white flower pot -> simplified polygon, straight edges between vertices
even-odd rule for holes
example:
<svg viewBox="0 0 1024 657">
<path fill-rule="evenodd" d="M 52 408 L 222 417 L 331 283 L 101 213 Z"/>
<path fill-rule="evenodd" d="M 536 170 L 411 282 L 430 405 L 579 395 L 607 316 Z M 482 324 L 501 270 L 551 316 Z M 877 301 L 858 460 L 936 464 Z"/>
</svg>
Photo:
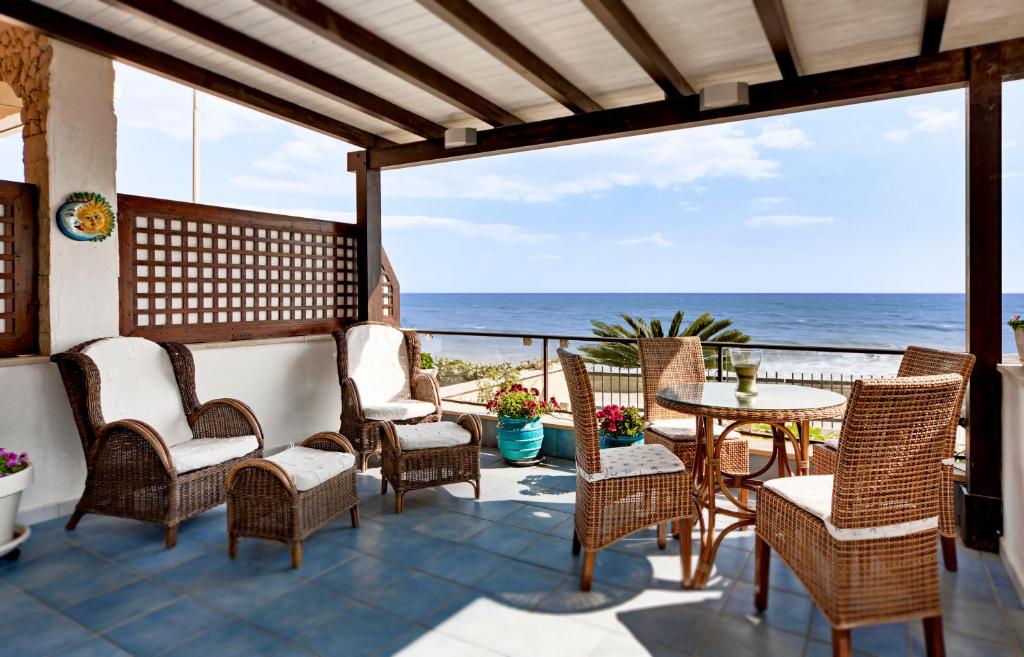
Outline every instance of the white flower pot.
<svg viewBox="0 0 1024 657">
<path fill-rule="evenodd" d="M 32 483 L 34 476 L 34 466 L 30 465 L 26 469 L 14 474 L 0 477 L 0 546 L 13 540 L 14 536 L 15 522 L 22 491 Z"/>
<path fill-rule="evenodd" d="M 1015 329 L 1014 332 L 1018 356 L 1021 364 L 1024 364 L 1024 329 Z"/>
</svg>

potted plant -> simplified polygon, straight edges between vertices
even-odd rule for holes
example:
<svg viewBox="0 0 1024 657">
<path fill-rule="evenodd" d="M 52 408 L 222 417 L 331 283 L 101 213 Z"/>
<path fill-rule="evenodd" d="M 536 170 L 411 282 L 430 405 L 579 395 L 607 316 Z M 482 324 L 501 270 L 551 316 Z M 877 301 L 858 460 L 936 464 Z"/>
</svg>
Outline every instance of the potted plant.
<svg viewBox="0 0 1024 657">
<path fill-rule="evenodd" d="M 495 413 L 498 419 L 497 430 L 497 438 L 500 451 L 507 462 L 512 465 L 528 465 L 538 462 L 538 457 L 543 441 L 543 428 L 540 417 L 561 407 L 553 396 L 545 402 L 536 388 L 526 388 L 518 383 L 500 388 L 486 405 L 487 410 Z"/>
<path fill-rule="evenodd" d="M 1014 332 L 1015 339 L 1018 356 L 1021 364 L 1024 364 L 1024 321 L 1019 314 L 1015 314 L 1009 321 L 1008 324 Z"/>
<path fill-rule="evenodd" d="M 8 555 L 8 558 L 17 558 L 17 548 L 28 536 L 29 531 L 27 527 L 14 525 L 22 492 L 33 482 L 34 471 L 26 453 L 17 453 L 0 448 L 0 555 Z"/>
<path fill-rule="evenodd" d="M 621 407 L 617 405 L 607 405 L 596 413 L 599 423 L 602 448 L 631 446 L 643 440 L 643 418 L 638 408 L 631 406 Z"/>
<path fill-rule="evenodd" d="M 435 361 L 431 353 L 427 352 L 422 352 L 420 358 L 420 370 L 436 378 L 438 374 L 438 369 Z"/>
</svg>

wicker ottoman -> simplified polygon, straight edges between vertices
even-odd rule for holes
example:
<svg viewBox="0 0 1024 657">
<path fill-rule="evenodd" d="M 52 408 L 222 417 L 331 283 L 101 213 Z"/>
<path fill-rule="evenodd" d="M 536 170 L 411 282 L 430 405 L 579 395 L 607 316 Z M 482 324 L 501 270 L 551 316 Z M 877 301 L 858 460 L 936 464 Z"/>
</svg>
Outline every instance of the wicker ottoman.
<svg viewBox="0 0 1024 657">
<path fill-rule="evenodd" d="M 269 457 L 247 460 L 234 467 L 228 475 L 227 485 L 229 555 L 233 560 L 237 554 L 239 537 L 243 536 L 281 541 L 290 545 L 293 569 L 302 565 L 302 542 L 318 529 L 346 511 L 350 511 L 353 527 L 359 526 L 358 496 L 356 484 L 355 451 L 346 438 L 334 432 L 323 432 L 310 437 L 300 447 L 293 447 Z"/>
<path fill-rule="evenodd" d="M 404 494 L 409 491 L 460 482 L 468 482 L 474 485 L 476 499 L 480 494 L 480 454 L 481 422 L 475 415 L 462 415 L 457 422 L 444 421 L 424 424 L 400 425 L 390 422 L 381 422 L 382 466 L 381 494 L 386 494 L 389 482 L 396 492 L 396 513 L 402 513 Z"/>
</svg>

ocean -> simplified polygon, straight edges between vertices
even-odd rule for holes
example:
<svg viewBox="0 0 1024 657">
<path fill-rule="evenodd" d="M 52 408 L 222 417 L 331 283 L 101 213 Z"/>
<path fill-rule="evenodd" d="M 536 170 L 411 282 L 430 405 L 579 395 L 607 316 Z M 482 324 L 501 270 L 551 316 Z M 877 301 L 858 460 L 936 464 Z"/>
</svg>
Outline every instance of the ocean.
<svg viewBox="0 0 1024 657">
<path fill-rule="evenodd" d="M 658 317 L 665 325 L 677 309 L 684 309 L 687 322 L 708 311 L 717 319 L 730 318 L 736 327 L 759 343 L 897 348 L 915 345 L 961 351 L 965 344 L 965 302 L 963 294 L 835 294 L 615 293 L 611 294 L 401 293 L 401 325 L 418 329 L 527 333 L 578 336 L 590 335 L 591 319 L 615 323 L 622 312 L 648 319 Z M 772 351 L 765 353 L 765 369 L 865 375 L 893 374 L 898 358 L 882 356 Z M 448 336 L 435 336 L 424 340 L 423 348 L 437 357 L 460 358 L 477 362 L 519 362 L 541 358 L 540 340 L 526 347 L 521 340 Z M 1003 300 L 1002 317 L 1024 312 L 1024 294 L 1006 294 Z M 1003 352 L 1015 352 L 1012 333 L 1004 326 Z"/>
</svg>

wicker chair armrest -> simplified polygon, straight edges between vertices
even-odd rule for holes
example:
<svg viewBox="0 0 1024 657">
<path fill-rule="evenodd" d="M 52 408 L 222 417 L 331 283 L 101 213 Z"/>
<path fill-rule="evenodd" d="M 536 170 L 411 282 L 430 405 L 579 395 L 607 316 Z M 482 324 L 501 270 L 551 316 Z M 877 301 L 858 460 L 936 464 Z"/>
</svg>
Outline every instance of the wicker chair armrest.
<svg viewBox="0 0 1024 657">
<path fill-rule="evenodd" d="M 208 401 L 195 410 L 188 418 L 189 424 L 197 438 L 220 438 L 255 435 L 261 448 L 265 445 L 262 429 L 255 415 L 249 406 L 238 400 L 226 398 L 221 398 Z"/>
<path fill-rule="evenodd" d="M 306 439 L 302 444 L 303 447 L 318 449 L 325 451 L 346 452 L 355 455 L 356 453 L 349 440 L 339 433 L 335 432 L 320 432 Z"/>
<path fill-rule="evenodd" d="M 471 444 L 479 445 L 481 443 L 482 431 L 482 426 L 481 421 L 477 415 L 471 414 L 464 414 L 459 417 L 458 423 L 471 433 Z"/>
<path fill-rule="evenodd" d="M 402 453 L 401 445 L 397 435 L 396 427 L 394 423 L 390 421 L 382 421 L 378 424 L 381 435 L 382 446 L 386 442 L 393 453 L 397 455 Z"/>
<path fill-rule="evenodd" d="M 228 474 L 226 481 L 226 490 L 230 495 L 237 487 L 245 485 L 255 488 L 263 488 L 269 482 L 275 482 L 285 490 L 294 503 L 298 498 L 298 491 L 285 470 L 279 464 L 263 459 L 248 459 L 234 466 Z"/>
<path fill-rule="evenodd" d="M 97 432 L 97 438 L 89 453 L 87 466 L 91 469 L 95 467 L 102 469 L 107 462 L 123 473 L 126 469 L 142 472 L 161 472 L 171 478 L 176 478 L 176 472 L 166 443 L 152 427 L 146 423 L 138 420 L 124 419 L 102 425 Z"/>
<path fill-rule="evenodd" d="M 412 379 L 411 384 L 412 396 L 414 400 L 432 403 L 439 408 L 441 403 L 439 388 L 438 384 L 434 376 L 423 372 L 418 372 Z"/>
<path fill-rule="evenodd" d="M 363 411 L 361 399 L 356 382 L 350 378 L 344 378 L 341 383 L 342 401 L 342 416 L 351 415 L 355 417 L 355 422 L 362 425 L 366 420 Z"/>
</svg>

